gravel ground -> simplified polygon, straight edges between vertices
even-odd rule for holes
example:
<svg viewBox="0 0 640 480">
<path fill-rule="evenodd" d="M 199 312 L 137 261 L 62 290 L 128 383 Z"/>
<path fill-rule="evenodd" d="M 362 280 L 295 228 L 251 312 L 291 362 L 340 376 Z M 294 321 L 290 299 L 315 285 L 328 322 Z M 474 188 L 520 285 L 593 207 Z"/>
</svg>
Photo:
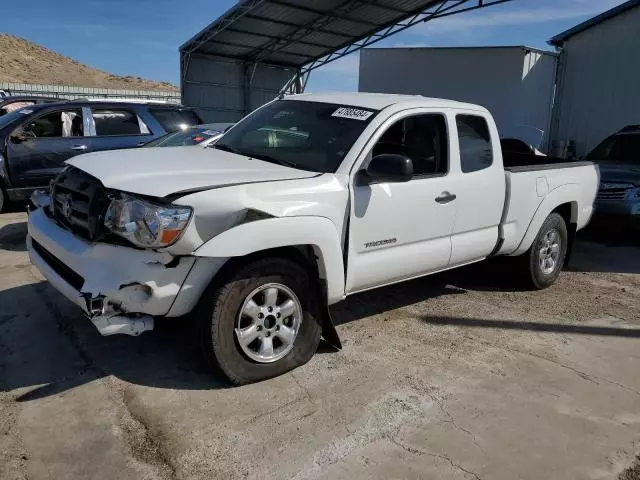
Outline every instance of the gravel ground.
<svg viewBox="0 0 640 480">
<path fill-rule="evenodd" d="M 333 310 L 345 348 L 340 353 L 323 346 L 309 364 L 281 377 L 250 386 L 231 389 L 203 370 L 186 320 L 161 323 L 159 328 L 140 337 L 103 337 L 30 266 L 23 242 L 26 229 L 24 214 L 0 215 L 0 479 L 83 479 L 314 478 L 579 479 L 640 479 L 640 464 L 633 461 L 640 452 L 640 294 L 640 247 L 582 237 L 571 265 L 554 286 L 543 292 L 520 291 L 497 261 L 354 296 Z"/>
</svg>

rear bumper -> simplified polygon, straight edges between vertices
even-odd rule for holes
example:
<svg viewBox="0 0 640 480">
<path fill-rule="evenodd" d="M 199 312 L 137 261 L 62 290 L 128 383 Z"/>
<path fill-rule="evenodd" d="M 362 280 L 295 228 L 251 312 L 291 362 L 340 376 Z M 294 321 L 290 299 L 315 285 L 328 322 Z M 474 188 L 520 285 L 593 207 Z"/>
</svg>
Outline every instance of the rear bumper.
<svg viewBox="0 0 640 480">
<path fill-rule="evenodd" d="M 29 214 L 27 245 L 31 261 L 54 288 L 79 307 L 89 316 L 97 315 L 92 309 L 94 300 L 100 305 L 110 305 L 112 310 L 128 314 L 145 314 L 153 316 L 178 316 L 188 313 L 194 306 L 213 275 L 224 262 L 220 259 L 198 259 L 188 256 L 174 258 L 171 254 L 100 243 L 91 244 L 60 227 L 46 215 L 42 207 Z"/>
</svg>

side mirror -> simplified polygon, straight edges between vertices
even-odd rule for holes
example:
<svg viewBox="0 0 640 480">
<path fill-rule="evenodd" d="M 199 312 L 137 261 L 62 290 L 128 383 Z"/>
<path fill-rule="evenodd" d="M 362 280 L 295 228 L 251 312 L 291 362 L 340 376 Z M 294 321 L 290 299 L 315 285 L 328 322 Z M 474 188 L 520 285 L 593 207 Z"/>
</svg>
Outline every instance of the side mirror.
<svg viewBox="0 0 640 480">
<path fill-rule="evenodd" d="M 409 181 L 413 176 L 413 163 L 411 159 L 403 155 L 393 154 L 381 154 L 372 158 L 366 169 L 362 171 L 365 183 L 383 183 L 392 182 L 396 183 Z"/>
</svg>

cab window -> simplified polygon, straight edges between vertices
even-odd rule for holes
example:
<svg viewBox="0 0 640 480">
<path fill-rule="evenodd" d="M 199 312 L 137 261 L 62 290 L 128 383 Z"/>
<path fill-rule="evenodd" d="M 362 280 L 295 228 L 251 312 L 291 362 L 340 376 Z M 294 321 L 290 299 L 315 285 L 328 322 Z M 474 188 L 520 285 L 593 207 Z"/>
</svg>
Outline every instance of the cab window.
<svg viewBox="0 0 640 480">
<path fill-rule="evenodd" d="M 493 162 L 493 153 L 491 139 L 488 126 L 486 120 L 482 117 L 474 115 L 456 115 L 456 122 L 458 131 L 461 167 L 462 173 L 469 173 L 485 169 L 491 166 Z"/>
<path fill-rule="evenodd" d="M 383 154 L 397 154 L 409 157 L 413 161 L 414 177 L 446 174 L 448 170 L 448 152 L 446 124 L 444 116 L 440 114 L 424 114 L 407 117 L 397 121 L 388 128 L 373 147 L 372 156 Z"/>
</svg>

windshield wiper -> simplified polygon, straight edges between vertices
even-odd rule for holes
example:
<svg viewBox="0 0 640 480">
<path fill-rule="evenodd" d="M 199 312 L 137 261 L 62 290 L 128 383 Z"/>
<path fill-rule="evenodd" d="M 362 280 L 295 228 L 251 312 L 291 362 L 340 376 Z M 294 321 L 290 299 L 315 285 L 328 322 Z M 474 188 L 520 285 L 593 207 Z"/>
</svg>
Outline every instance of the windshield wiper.
<svg viewBox="0 0 640 480">
<path fill-rule="evenodd" d="M 211 144 L 211 148 L 218 149 L 236 154 L 240 155 L 244 155 L 243 153 L 234 147 L 224 144 L 216 143 L 212 145 Z"/>
<path fill-rule="evenodd" d="M 298 169 L 302 168 L 296 163 L 263 154 L 258 154 L 247 152 L 246 155 L 252 158 L 269 162 Z"/>
</svg>

